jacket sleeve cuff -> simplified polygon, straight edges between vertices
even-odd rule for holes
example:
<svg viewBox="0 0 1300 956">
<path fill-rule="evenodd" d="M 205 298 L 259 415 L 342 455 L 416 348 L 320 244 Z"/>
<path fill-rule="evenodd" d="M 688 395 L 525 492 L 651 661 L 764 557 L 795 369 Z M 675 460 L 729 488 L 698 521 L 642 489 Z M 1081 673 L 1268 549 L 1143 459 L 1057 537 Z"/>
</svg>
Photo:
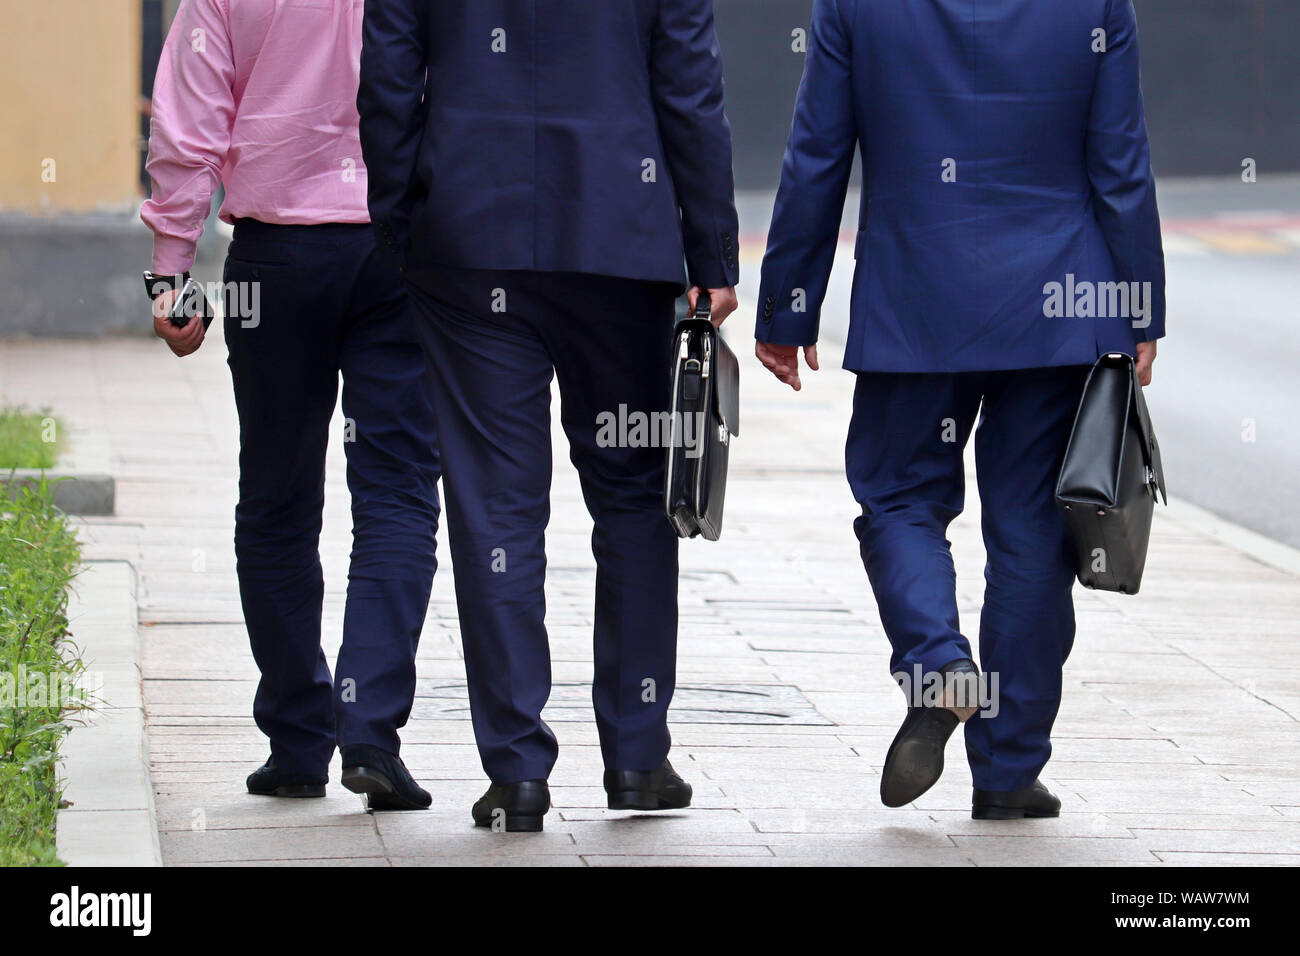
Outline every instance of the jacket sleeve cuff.
<svg viewBox="0 0 1300 956">
<path fill-rule="evenodd" d="M 715 231 L 702 233 L 688 230 L 684 237 L 686 248 L 687 271 L 690 284 L 705 289 L 733 288 L 739 281 L 737 229 L 735 225 L 733 212 L 731 222 L 721 224 Z"/>
<path fill-rule="evenodd" d="M 772 318 L 764 314 L 761 306 L 755 328 L 755 337 L 757 341 L 776 345 L 797 346 L 807 346 L 817 344 L 819 326 L 818 317 L 803 317 L 797 321 L 789 317 Z"/>
<path fill-rule="evenodd" d="M 739 283 L 739 269 L 718 261 L 704 265 L 688 263 L 688 276 L 691 285 L 706 289 L 719 289 L 733 287 Z"/>
<path fill-rule="evenodd" d="M 1165 336 L 1166 306 L 1162 290 L 1159 296 L 1151 307 L 1152 313 L 1149 321 L 1142 325 L 1134 324 L 1132 328 L 1134 342 L 1143 342 L 1152 341 Z"/>
</svg>

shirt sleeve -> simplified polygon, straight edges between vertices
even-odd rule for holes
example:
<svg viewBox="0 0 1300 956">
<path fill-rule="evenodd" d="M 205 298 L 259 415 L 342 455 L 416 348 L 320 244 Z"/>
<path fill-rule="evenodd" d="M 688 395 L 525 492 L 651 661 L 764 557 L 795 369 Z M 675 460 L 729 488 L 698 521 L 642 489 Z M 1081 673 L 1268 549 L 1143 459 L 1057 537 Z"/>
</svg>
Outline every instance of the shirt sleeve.
<svg viewBox="0 0 1300 956">
<path fill-rule="evenodd" d="M 153 272 L 173 276 L 189 270 L 229 151 L 235 112 L 233 57 L 226 0 L 183 0 L 167 37 L 156 74 L 146 169 L 151 179 L 151 198 L 142 205 L 141 218 L 155 234 Z"/>
</svg>

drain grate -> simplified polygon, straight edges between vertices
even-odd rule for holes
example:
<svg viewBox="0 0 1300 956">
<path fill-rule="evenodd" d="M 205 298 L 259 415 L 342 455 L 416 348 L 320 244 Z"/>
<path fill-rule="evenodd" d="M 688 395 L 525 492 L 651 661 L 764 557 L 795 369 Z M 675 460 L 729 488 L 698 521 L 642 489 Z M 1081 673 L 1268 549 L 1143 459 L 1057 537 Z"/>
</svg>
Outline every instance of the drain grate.
<svg viewBox="0 0 1300 956">
<path fill-rule="evenodd" d="M 729 724 L 831 726 L 833 722 L 820 714 L 796 686 L 778 684 L 717 684 L 708 686 L 680 685 L 675 690 L 669 720 L 676 724 Z M 412 714 L 418 719 L 470 718 L 466 682 L 420 681 Z M 591 685 L 586 682 L 555 682 L 544 716 L 548 722 L 579 722 L 592 720 Z"/>
</svg>

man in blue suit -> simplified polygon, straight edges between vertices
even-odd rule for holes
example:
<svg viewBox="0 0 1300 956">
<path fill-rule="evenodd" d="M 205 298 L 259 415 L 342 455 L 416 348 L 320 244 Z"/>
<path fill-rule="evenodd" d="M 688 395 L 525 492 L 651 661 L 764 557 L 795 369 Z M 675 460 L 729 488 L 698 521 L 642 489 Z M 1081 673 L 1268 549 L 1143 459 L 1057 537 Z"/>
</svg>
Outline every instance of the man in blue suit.
<svg viewBox="0 0 1300 956">
<path fill-rule="evenodd" d="M 738 255 L 730 144 L 711 0 L 367 0 L 359 104 L 371 213 L 382 248 L 405 273 L 433 365 L 435 401 L 443 445 L 445 497 L 474 729 L 490 788 L 472 810 L 475 824 L 513 830 L 541 830 L 558 743 L 540 714 L 551 689 L 543 588 L 551 469 L 550 385 L 558 377 L 562 422 L 592 518 L 596 579 L 593 696 L 610 808 L 652 810 L 688 806 L 692 790 L 670 767 L 667 709 L 675 687 L 677 540 L 662 512 L 665 450 L 628 437 L 610 444 L 598 424 L 622 407 L 652 415 L 666 409 L 674 300 L 688 284 L 691 301 L 707 291 L 718 323 L 735 307 Z"/>
<path fill-rule="evenodd" d="M 908 714 L 886 757 L 880 796 L 891 807 L 912 801 L 942 773 L 944 744 L 977 701 L 960 694 L 977 673 L 970 644 L 959 629 L 954 568 L 945 532 L 964 504 L 963 449 L 979 417 L 976 459 L 987 559 L 978 655 L 997 699 L 965 725 L 976 819 L 1058 815 L 1060 803 L 1037 779 L 1051 752 L 1050 732 L 1059 707 L 1063 665 L 1074 638 L 1073 559 L 1052 495 L 1087 368 L 1102 352 L 1134 353 L 1145 386 L 1165 320 L 1163 256 L 1140 89 L 1136 22 L 1131 0 L 815 0 L 809 48 L 762 270 L 756 353 L 777 378 L 799 389 L 799 349 L 814 370 L 819 320 L 855 150 L 861 151 L 863 179 L 845 367 L 858 374 L 845 458 L 849 483 L 862 510 L 854 529 L 893 652 L 890 670 L 909 693 Z"/>
</svg>

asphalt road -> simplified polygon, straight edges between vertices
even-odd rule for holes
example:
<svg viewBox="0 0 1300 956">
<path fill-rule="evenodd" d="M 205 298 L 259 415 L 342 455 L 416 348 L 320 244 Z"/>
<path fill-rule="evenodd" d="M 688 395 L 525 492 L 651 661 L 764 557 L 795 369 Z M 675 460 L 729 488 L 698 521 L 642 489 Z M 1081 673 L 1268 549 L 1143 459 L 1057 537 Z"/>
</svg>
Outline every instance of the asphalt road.
<svg viewBox="0 0 1300 956">
<path fill-rule="evenodd" d="M 1270 537 L 1300 548 L 1300 176 L 1248 184 L 1231 177 L 1220 180 L 1168 180 L 1157 184 L 1166 239 L 1168 324 L 1147 396 L 1164 455 L 1166 478 L 1174 494 Z M 761 249 L 773 198 L 771 194 L 745 194 L 740 201 L 744 256 L 742 291 L 756 301 Z M 823 337 L 843 342 L 853 261 L 851 247 L 841 242 L 823 314 Z M 856 196 L 850 196 L 843 226 L 848 233 L 856 228 Z"/>
</svg>

